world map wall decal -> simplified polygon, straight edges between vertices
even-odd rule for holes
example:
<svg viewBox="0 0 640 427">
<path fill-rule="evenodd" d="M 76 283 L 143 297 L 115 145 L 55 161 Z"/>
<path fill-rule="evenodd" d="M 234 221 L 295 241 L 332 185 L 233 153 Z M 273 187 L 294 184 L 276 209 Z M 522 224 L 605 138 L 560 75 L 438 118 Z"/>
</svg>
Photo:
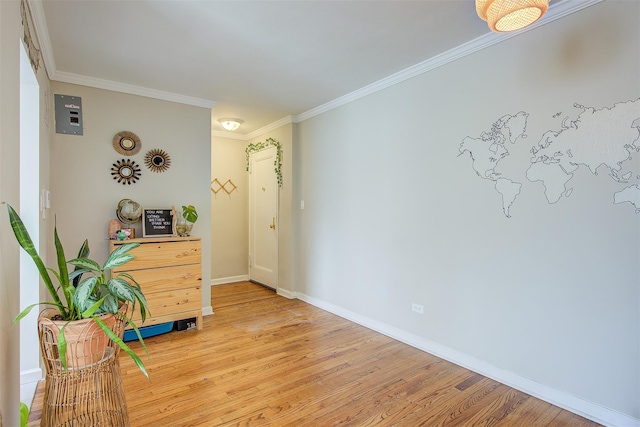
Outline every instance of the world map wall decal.
<svg viewBox="0 0 640 427">
<path fill-rule="evenodd" d="M 574 189 L 568 185 L 578 170 L 586 169 L 596 176 L 604 169 L 611 180 L 621 185 L 619 190 L 614 193 L 612 199 L 614 204 L 631 204 L 636 214 L 640 213 L 640 177 L 639 162 L 632 162 L 633 155 L 640 153 L 640 98 L 631 101 L 616 103 L 610 108 L 597 109 L 575 103 L 574 107 L 579 111 L 575 120 L 564 117 L 560 130 L 547 130 L 530 150 L 530 162 L 522 174 L 531 182 L 540 182 L 544 187 L 544 194 L 549 204 L 555 204 L 563 197 L 570 197 Z M 459 155 L 468 154 L 472 161 L 471 166 L 480 178 L 493 182 L 495 189 L 502 197 L 502 209 L 506 217 L 511 217 L 510 209 L 521 192 L 522 183 L 512 176 L 506 176 L 496 170 L 497 166 L 509 163 L 510 149 L 522 144 L 527 137 L 526 131 L 529 114 L 522 111 L 514 115 L 505 115 L 492 124 L 491 129 L 477 137 L 465 137 L 459 147 Z M 552 117 L 559 117 L 561 112 Z"/>
</svg>

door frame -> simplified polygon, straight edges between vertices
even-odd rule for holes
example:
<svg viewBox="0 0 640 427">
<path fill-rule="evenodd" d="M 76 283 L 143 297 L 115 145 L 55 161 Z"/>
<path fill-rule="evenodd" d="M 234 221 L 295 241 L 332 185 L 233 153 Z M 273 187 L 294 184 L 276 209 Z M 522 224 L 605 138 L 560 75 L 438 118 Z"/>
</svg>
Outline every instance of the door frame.
<svg viewBox="0 0 640 427">
<path fill-rule="evenodd" d="M 249 154 L 249 211 L 248 220 L 249 224 L 248 229 L 249 239 L 248 270 L 249 281 L 253 281 L 252 276 L 253 251 L 252 242 L 253 231 L 255 226 L 252 213 L 254 205 L 253 186 L 254 175 L 253 172 L 253 164 L 254 156 L 269 150 L 274 150 L 274 158 L 277 158 L 278 152 L 276 146 L 268 146 L 259 150 L 251 151 Z M 279 278 L 279 231 L 280 227 L 279 220 L 280 188 L 277 176 L 274 171 L 273 177 L 275 193 L 274 195 L 275 199 L 275 244 L 274 289 L 277 293 Z M 270 288 L 269 285 L 258 282 L 255 282 Z"/>
<path fill-rule="evenodd" d="M 31 235 L 33 242 L 41 255 L 47 251 L 41 247 L 41 234 L 46 228 L 46 206 L 40 192 L 40 103 L 40 86 L 36 74 L 31 65 L 25 45 L 20 41 L 20 106 L 19 193 L 20 201 L 19 208 L 20 214 Z M 20 321 L 20 395 L 21 401 L 28 402 L 32 401 L 37 383 L 44 377 L 40 364 L 40 348 L 38 336 L 32 332 L 37 329 L 38 310 L 34 310 Z M 20 306 L 24 307 L 40 302 L 40 277 L 29 256 L 24 251 L 20 251 L 19 269 L 20 291 Z"/>
</svg>

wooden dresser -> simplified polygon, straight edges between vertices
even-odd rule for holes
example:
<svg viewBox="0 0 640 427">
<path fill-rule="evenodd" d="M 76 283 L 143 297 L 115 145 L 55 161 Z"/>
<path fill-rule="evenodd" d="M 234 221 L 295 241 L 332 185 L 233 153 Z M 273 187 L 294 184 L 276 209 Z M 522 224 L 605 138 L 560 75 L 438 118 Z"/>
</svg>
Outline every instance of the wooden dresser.
<svg viewBox="0 0 640 427">
<path fill-rule="evenodd" d="M 110 252 L 123 243 L 136 242 L 141 244 L 131 252 L 136 258 L 121 267 L 112 270 L 112 274 L 127 272 L 139 283 L 148 303 L 150 315 L 142 325 L 137 306 L 132 318 L 137 326 L 148 326 L 195 317 L 198 330 L 202 329 L 202 296 L 201 239 L 197 237 L 152 237 L 132 239 L 125 241 L 110 241 Z"/>
</svg>

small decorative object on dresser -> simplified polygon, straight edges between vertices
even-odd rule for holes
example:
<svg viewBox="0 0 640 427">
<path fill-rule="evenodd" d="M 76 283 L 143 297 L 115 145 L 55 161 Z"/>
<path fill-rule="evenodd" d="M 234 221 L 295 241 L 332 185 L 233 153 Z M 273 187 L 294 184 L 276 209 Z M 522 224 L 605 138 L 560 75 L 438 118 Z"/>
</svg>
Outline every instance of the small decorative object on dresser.
<svg viewBox="0 0 640 427">
<path fill-rule="evenodd" d="M 125 266 L 114 268 L 114 273 L 126 272 L 135 277 L 146 297 L 151 316 L 146 318 L 145 325 L 156 325 L 195 317 L 198 330 L 202 329 L 202 294 L 201 239 L 197 237 L 149 237 L 129 240 L 126 243 L 137 243 L 141 245 L 130 252 L 136 258 Z M 126 242 L 111 241 L 109 250 L 113 250 Z M 139 326 L 140 316 L 134 315 L 131 320 Z"/>
<path fill-rule="evenodd" d="M 176 227 L 178 235 L 184 237 L 190 236 L 193 225 L 198 219 L 198 214 L 195 207 L 192 205 L 184 206 L 183 204 L 181 214 L 178 218 Z"/>
<path fill-rule="evenodd" d="M 143 237 L 171 237 L 175 235 L 174 223 L 175 213 L 175 209 L 145 209 L 143 211 L 143 219 L 142 223 L 143 233 Z"/>
<path fill-rule="evenodd" d="M 112 219 L 109 221 L 108 228 L 108 235 L 109 239 L 115 239 L 116 237 L 116 232 L 121 229 L 122 229 L 122 223 L 117 219 Z"/>
</svg>

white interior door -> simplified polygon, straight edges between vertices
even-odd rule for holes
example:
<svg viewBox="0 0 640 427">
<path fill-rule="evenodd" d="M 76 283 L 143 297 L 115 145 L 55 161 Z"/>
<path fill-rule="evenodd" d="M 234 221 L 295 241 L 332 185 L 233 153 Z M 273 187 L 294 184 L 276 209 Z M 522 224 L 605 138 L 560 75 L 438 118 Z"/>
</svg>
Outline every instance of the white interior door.
<svg viewBox="0 0 640 427">
<path fill-rule="evenodd" d="M 250 194 L 249 207 L 250 211 L 249 220 L 249 275 L 251 280 L 277 290 L 277 273 L 278 253 L 277 249 L 278 235 L 278 187 L 274 164 L 276 160 L 277 150 L 275 146 L 250 154 Z"/>
</svg>

